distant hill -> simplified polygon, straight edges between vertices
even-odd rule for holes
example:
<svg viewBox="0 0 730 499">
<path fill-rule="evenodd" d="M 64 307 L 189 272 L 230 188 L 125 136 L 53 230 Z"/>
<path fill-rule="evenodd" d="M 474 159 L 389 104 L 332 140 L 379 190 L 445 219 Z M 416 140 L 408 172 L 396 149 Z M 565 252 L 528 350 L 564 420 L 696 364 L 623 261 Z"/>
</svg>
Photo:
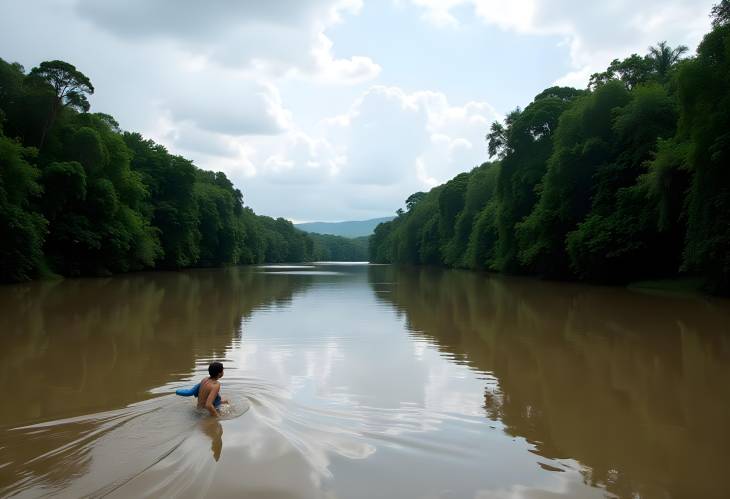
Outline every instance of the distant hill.
<svg viewBox="0 0 730 499">
<path fill-rule="evenodd" d="M 374 219 L 359 221 L 327 222 L 314 222 L 295 224 L 296 227 L 302 231 L 314 233 L 334 235 L 352 238 L 371 235 L 378 224 L 392 220 L 395 217 L 384 217 Z"/>
</svg>

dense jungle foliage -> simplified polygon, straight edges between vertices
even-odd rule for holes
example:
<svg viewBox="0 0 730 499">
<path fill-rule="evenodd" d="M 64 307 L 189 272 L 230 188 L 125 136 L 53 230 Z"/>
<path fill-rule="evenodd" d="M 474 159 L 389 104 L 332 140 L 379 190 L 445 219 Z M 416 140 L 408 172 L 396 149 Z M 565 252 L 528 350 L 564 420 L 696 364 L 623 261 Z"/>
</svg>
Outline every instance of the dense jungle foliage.
<svg viewBox="0 0 730 499">
<path fill-rule="evenodd" d="M 88 96 L 95 91 L 90 79 L 70 64 L 62 61 L 46 61 L 26 73 L 22 65 L 0 61 L 0 281 L 24 281 L 47 273 L 67 276 L 100 275 L 144 269 L 173 269 L 267 262 L 293 262 L 328 259 L 359 260 L 367 258 L 363 243 L 336 237 L 311 236 L 295 228 L 288 220 L 257 215 L 243 204 L 242 194 L 223 173 L 200 170 L 188 159 L 170 153 L 162 146 L 135 133 L 122 131 L 112 116 L 89 112 Z"/>
<path fill-rule="evenodd" d="M 712 31 L 705 36 L 694 56 L 687 57 L 688 47 L 671 47 L 662 41 L 647 53 L 613 61 L 605 72 L 593 74 L 587 90 L 559 87 L 547 88 L 526 107 L 509 113 L 503 122 L 494 122 L 486 136 L 490 161 L 427 192 L 412 194 L 394 221 L 378 225 L 370 244 L 371 261 L 437 265 L 607 283 L 692 276 L 701 278 L 707 291 L 730 293 L 730 0 L 724 0 L 712 9 Z"/>
</svg>

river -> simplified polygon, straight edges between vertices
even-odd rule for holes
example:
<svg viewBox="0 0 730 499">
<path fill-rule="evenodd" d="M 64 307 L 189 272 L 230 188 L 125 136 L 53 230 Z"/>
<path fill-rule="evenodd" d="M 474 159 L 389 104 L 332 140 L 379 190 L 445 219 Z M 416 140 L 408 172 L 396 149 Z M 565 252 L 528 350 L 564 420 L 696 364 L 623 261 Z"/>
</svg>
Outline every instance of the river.
<svg viewBox="0 0 730 499">
<path fill-rule="evenodd" d="M 0 287 L 0 382 L 6 391 L 0 410 L 0 496 L 130 497 L 397 498 L 730 498 L 730 301 L 494 276 L 470 272 L 352 264 L 315 264 L 143 273 L 99 279 L 72 279 Z M 196 413 L 193 400 L 174 395 L 173 390 L 199 382 L 212 359 L 224 361 L 223 393 L 232 400 L 220 421 Z"/>
</svg>

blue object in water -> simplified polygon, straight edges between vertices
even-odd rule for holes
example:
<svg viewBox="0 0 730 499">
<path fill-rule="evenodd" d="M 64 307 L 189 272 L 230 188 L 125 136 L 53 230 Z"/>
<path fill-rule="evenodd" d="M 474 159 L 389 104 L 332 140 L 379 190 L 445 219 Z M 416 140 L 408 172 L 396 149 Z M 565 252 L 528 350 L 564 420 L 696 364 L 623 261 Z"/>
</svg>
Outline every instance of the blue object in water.
<svg viewBox="0 0 730 499">
<path fill-rule="evenodd" d="M 199 383 L 190 388 L 182 388 L 175 391 L 176 395 L 187 397 L 192 396 L 198 397 L 200 387 L 200 383 Z M 213 403 L 216 408 L 221 404 L 221 398 L 219 394 L 217 394 L 215 399 Z"/>
</svg>

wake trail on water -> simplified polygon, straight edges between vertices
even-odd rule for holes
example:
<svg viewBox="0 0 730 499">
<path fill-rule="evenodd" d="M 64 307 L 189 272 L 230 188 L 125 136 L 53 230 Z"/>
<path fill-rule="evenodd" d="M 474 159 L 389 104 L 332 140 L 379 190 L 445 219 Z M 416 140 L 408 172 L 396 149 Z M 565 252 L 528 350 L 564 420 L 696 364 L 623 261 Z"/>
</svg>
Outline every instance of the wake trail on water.
<svg viewBox="0 0 730 499">
<path fill-rule="evenodd" d="M 164 396 L 131 405 L 123 409 L 40 423 L 6 430 L 6 442 L 15 449 L 8 454 L 20 457 L 3 467 L 13 471 L 17 480 L 0 490 L 0 495 L 13 494 L 33 496 L 57 493 L 69 487 L 76 496 L 100 497 L 119 487 L 173 452 L 191 432 L 196 424 L 194 416 L 170 396 Z M 22 458 L 31 453 L 36 453 L 32 457 Z"/>
<path fill-rule="evenodd" d="M 0 466 L 0 473 L 12 473 L 12 483 L 0 489 L 0 495 L 36 496 L 62 493 L 79 497 L 124 496 L 128 487 L 154 495 L 181 494 L 210 484 L 223 448 L 233 453 L 255 448 L 258 454 L 243 456 L 263 463 L 282 455 L 297 454 L 307 468 L 323 478 L 332 477 L 330 467 L 333 454 L 350 459 L 364 459 L 373 454 L 380 445 L 467 459 L 471 453 L 469 446 L 455 446 L 432 435 L 427 441 L 420 436 L 446 424 L 456 425 L 464 432 L 483 427 L 484 419 L 433 411 L 419 406 L 406 404 L 393 408 L 381 408 L 357 404 L 352 401 L 318 401 L 316 406 L 295 401 L 290 391 L 274 384 L 251 378 L 237 378 L 227 381 L 224 394 L 232 403 L 221 406 L 221 418 L 214 419 L 197 411 L 191 400 L 168 394 L 130 405 L 122 409 L 47 422 L 5 430 L 11 447 L 29 445 L 30 450 L 24 454 L 14 448 L 8 455 L 27 457 Z M 244 436 L 224 438 L 224 428 Z"/>
</svg>

